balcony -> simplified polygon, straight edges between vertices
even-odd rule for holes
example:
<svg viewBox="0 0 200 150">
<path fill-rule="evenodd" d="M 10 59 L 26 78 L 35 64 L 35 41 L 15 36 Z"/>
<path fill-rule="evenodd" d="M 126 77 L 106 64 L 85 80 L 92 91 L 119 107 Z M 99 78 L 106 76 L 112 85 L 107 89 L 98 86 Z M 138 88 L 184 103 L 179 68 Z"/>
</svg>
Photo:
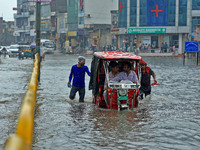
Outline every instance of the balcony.
<svg viewBox="0 0 200 150">
<path fill-rule="evenodd" d="M 19 32 L 29 32 L 30 30 L 30 26 L 24 26 L 20 28 L 19 27 L 15 27 L 14 30 L 14 31 Z"/>
<path fill-rule="evenodd" d="M 29 17 L 29 12 L 24 12 L 21 14 L 14 14 L 14 18 L 16 19 L 21 18 L 25 18 Z"/>
</svg>

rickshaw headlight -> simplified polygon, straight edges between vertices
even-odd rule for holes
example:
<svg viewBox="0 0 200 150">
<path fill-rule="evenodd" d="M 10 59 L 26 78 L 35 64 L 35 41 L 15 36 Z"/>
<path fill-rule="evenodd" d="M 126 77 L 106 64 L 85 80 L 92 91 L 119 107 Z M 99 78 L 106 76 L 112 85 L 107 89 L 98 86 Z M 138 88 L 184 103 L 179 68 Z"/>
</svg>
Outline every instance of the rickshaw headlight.
<svg viewBox="0 0 200 150">
<path fill-rule="evenodd" d="M 121 96 L 125 96 L 127 93 L 128 92 L 124 89 L 120 89 L 119 92 L 120 97 Z"/>
</svg>

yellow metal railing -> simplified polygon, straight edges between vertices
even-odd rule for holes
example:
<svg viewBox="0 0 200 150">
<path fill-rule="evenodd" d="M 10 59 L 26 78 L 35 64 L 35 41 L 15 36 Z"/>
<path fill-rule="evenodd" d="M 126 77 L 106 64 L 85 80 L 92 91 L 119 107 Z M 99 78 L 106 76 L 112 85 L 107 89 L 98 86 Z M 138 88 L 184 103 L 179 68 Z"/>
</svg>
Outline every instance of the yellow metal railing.
<svg viewBox="0 0 200 150">
<path fill-rule="evenodd" d="M 16 130 L 16 133 L 8 138 L 5 143 L 4 148 L 4 150 L 31 150 L 32 148 L 32 136 L 33 132 L 34 116 L 34 111 L 36 102 L 37 86 L 38 77 L 39 71 L 39 56 L 37 52 L 35 59 L 34 66 L 30 81 L 28 89 L 23 100 L 20 113 L 18 118 L 18 122 Z"/>
</svg>

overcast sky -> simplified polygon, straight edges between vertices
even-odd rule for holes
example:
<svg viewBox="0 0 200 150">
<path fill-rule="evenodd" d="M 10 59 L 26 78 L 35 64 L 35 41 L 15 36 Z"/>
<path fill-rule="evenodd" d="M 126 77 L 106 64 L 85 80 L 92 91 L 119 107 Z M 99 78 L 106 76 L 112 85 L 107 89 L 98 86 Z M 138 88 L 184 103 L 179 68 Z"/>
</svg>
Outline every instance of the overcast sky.
<svg viewBox="0 0 200 150">
<path fill-rule="evenodd" d="M 17 12 L 12 10 L 14 8 L 12 7 L 17 7 L 17 0 L 0 0 L 0 17 L 4 17 L 2 18 L 6 21 L 14 21 L 14 17 L 13 14 Z"/>
</svg>

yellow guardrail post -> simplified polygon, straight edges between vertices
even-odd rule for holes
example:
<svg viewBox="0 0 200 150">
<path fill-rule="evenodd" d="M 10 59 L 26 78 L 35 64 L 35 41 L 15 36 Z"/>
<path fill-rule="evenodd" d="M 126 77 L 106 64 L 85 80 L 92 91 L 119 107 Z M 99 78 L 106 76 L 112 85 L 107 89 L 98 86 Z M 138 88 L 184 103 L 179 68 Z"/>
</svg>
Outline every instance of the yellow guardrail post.
<svg viewBox="0 0 200 150">
<path fill-rule="evenodd" d="M 11 136 L 6 140 L 4 148 L 4 150 L 31 150 L 31 145 L 26 144 L 23 139 L 15 134 Z"/>
<path fill-rule="evenodd" d="M 34 64 L 34 66 L 30 81 L 28 89 L 23 100 L 20 113 L 18 118 L 18 122 L 16 130 L 16 134 L 13 135 L 9 137 L 6 141 L 4 145 L 4 150 L 31 150 L 32 148 L 32 138 L 33 130 L 34 116 L 34 112 L 36 101 L 37 87 L 39 71 L 39 56 L 40 55 L 36 54 L 36 58 Z"/>
</svg>

